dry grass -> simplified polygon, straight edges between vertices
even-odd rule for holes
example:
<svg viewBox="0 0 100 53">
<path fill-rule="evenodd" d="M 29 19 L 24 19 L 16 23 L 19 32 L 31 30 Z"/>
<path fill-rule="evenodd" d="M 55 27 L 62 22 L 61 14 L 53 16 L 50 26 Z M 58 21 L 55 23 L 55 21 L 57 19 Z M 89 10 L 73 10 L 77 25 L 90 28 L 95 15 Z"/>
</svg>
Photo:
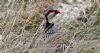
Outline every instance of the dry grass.
<svg viewBox="0 0 100 53">
<path fill-rule="evenodd" d="M 38 35 L 43 35 L 40 33 L 42 32 L 37 30 L 42 30 L 41 27 L 41 25 L 44 18 L 43 14 L 47 7 L 48 9 L 48 6 L 53 6 L 57 4 L 57 3 L 53 1 L 55 0 L 42 0 L 38 1 L 28 0 L 13 0 L 10 5 L 6 7 L 2 6 L 2 10 L 4 8 L 8 8 L 3 10 L 4 12 L 0 18 L 0 33 L 3 37 L 3 42 L 0 46 L 0 50 L 2 50 L 2 53 L 8 53 L 8 51 L 10 51 L 14 53 L 28 53 L 30 50 L 30 52 L 35 53 L 33 52 L 41 53 L 37 51 L 40 49 L 35 49 L 33 47 L 34 47 L 35 41 L 38 37 Z M 61 34 L 59 36 L 59 31 L 58 33 L 59 37 L 58 35 L 55 39 L 55 37 L 49 41 L 54 44 L 58 44 L 62 42 L 63 41 L 69 41 L 69 42 L 74 44 L 70 45 L 72 44 L 68 45 L 68 46 L 72 45 L 74 49 L 77 49 L 77 50 L 74 50 L 76 52 L 78 49 L 77 48 L 81 45 L 83 44 L 84 46 L 85 41 L 89 40 L 93 41 L 91 40 L 98 40 L 98 42 L 100 38 L 99 34 L 100 36 L 100 13 L 99 11 L 96 11 L 97 13 L 95 18 L 97 19 L 94 21 L 90 18 L 88 22 L 85 23 L 80 21 L 75 21 L 71 22 L 68 24 L 64 25 L 61 23 L 63 26 L 59 25 L 61 26 L 57 25 L 59 26 L 59 30 Z M 83 48 L 79 49 L 78 53 L 93 53 L 92 49 L 87 47 L 85 48 L 81 46 Z M 93 10 L 93 12 L 87 12 L 92 15 L 91 13 L 92 13 L 96 10 Z M 100 6 L 98 2 L 97 3 L 98 5 L 98 9 L 99 7 Z M 25 50 L 24 52 L 24 48 L 25 49 L 29 49 L 27 52 L 27 50 Z M 81 42 L 83 40 L 85 40 L 81 43 L 80 44 L 79 42 Z M 28 48 L 31 48 L 29 47 L 33 48 L 33 49 L 30 49 Z M 62 8 L 62 6 L 59 7 Z M 64 36 L 64 37 L 61 36 L 65 35 Z M 40 29 L 37 28 L 39 28 L 40 26 Z M 53 34 L 56 35 L 58 34 Z M 79 46 L 78 44 L 77 46 L 78 43 L 79 43 Z M 97 2 L 98 0 L 96 0 Z M 99 42 L 98 44 L 100 44 Z M 32 47 L 30 46 L 32 45 Z"/>
</svg>

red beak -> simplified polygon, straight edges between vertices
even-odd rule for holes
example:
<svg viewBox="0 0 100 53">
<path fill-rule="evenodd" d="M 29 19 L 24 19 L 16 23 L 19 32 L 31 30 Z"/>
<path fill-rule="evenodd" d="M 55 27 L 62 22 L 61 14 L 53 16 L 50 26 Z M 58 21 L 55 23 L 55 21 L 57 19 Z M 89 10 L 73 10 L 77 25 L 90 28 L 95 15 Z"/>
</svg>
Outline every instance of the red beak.
<svg viewBox="0 0 100 53">
<path fill-rule="evenodd" d="M 53 10 L 56 12 L 61 13 L 57 10 Z"/>
<path fill-rule="evenodd" d="M 61 13 L 57 10 L 49 10 L 48 13 L 54 12 L 56 14 Z"/>
</svg>

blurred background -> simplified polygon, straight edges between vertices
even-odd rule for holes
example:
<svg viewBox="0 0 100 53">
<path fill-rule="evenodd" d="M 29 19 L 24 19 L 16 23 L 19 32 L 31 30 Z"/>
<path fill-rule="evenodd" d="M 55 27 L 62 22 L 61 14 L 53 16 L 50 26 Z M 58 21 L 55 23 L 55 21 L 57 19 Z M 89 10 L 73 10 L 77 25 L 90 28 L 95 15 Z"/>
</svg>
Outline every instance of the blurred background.
<svg viewBox="0 0 100 53">
<path fill-rule="evenodd" d="M 100 53 L 100 0 L 0 0 L 0 53 L 58 53 L 56 52 L 61 53 Z M 44 13 L 48 8 L 52 8 L 57 9 L 62 13 L 55 16 L 57 17 L 51 18 L 51 22 L 55 22 L 54 23 L 56 26 L 57 32 L 50 37 L 45 39 L 48 41 L 41 40 L 43 39 L 41 38 L 44 34 L 43 33 L 43 24 L 45 19 L 44 18 Z M 62 46 L 61 48 L 61 44 L 65 44 L 65 46 Z M 40 42 L 46 42 L 45 44 L 43 43 L 43 44 Z M 41 44 L 42 48 L 39 48 Z M 44 47 L 43 45 L 48 45 Z M 62 49 L 64 47 L 67 49 Z M 39 46 L 36 44 L 40 44 Z M 58 41 L 61 40 L 61 42 Z M 56 50 L 59 49 L 58 51 Z M 51 49 L 48 49 L 49 48 Z"/>
</svg>

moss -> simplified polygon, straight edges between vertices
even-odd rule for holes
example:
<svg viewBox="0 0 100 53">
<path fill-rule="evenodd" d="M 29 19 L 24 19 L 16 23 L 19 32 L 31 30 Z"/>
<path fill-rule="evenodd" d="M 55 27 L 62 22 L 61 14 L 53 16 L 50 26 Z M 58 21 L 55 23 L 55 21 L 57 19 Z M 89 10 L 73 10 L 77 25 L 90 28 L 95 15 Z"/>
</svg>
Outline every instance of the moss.
<svg viewBox="0 0 100 53">
<path fill-rule="evenodd" d="M 93 53 L 93 50 L 90 48 L 79 48 L 81 49 L 77 52 L 80 53 Z"/>
<path fill-rule="evenodd" d="M 58 7 L 63 8 L 63 6 L 60 6 Z"/>
<path fill-rule="evenodd" d="M 28 2 L 30 0 L 25 0 L 23 1 Z"/>
<path fill-rule="evenodd" d="M 27 26 L 26 25 L 25 30 L 30 31 L 32 30 L 33 26 Z"/>
<path fill-rule="evenodd" d="M 98 16 L 100 16 L 100 10 L 98 10 L 96 14 Z"/>
<path fill-rule="evenodd" d="M 27 30 L 27 31 L 35 33 L 40 25 L 43 19 L 39 14 L 37 14 L 32 17 L 31 18 L 29 22 L 28 21 L 26 28 L 25 26 L 25 30 Z"/>
<path fill-rule="evenodd" d="M 96 14 L 96 20 L 93 25 L 100 25 L 100 10 L 98 10 Z"/>
<path fill-rule="evenodd" d="M 100 20 L 96 20 L 93 25 L 100 25 Z"/>
<path fill-rule="evenodd" d="M 29 51 L 25 51 L 22 53 L 29 53 Z"/>
<path fill-rule="evenodd" d="M 38 15 L 36 15 L 34 20 L 33 23 L 34 21 L 33 25 L 34 23 L 33 28 L 34 32 L 37 30 L 41 23 L 43 19 L 41 19 L 43 18 Z"/>
</svg>

